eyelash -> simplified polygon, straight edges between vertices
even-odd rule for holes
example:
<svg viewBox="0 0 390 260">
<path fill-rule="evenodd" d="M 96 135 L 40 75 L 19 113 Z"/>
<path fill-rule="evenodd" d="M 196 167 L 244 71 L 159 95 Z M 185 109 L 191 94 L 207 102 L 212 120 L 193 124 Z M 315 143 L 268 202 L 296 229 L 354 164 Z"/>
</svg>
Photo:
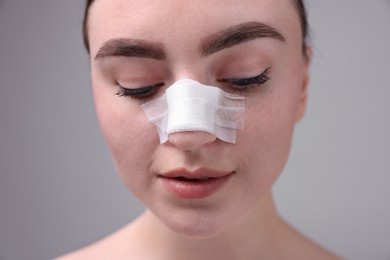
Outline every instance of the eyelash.
<svg viewBox="0 0 390 260">
<path fill-rule="evenodd" d="M 254 77 L 248 78 L 239 78 L 221 79 L 217 81 L 227 84 L 229 88 L 235 91 L 241 92 L 245 92 L 257 86 L 264 84 L 272 78 L 269 75 L 269 69 L 271 68 L 268 68 L 265 70 L 260 74 Z"/>
<path fill-rule="evenodd" d="M 115 94 L 121 97 L 125 97 L 129 96 L 136 99 L 143 100 L 141 99 L 146 99 L 151 96 L 156 92 L 157 92 L 158 88 L 164 86 L 164 83 L 160 83 L 153 85 L 143 87 L 139 88 L 126 88 L 122 87 L 117 81 L 117 84 L 120 88 L 120 90 Z"/>
<path fill-rule="evenodd" d="M 246 78 L 240 78 L 220 79 L 217 81 L 228 85 L 226 86 L 234 91 L 242 92 L 246 92 L 255 87 L 264 84 L 271 79 L 268 74 L 269 74 L 269 68 L 268 68 L 260 74 L 254 77 Z M 141 100 L 146 99 L 150 97 L 157 92 L 159 88 L 165 85 L 164 83 L 160 83 L 153 85 L 143 87 L 139 88 L 123 88 L 117 81 L 117 84 L 121 89 L 115 94 L 121 97 L 125 97 L 129 96 L 136 99 Z"/>
</svg>

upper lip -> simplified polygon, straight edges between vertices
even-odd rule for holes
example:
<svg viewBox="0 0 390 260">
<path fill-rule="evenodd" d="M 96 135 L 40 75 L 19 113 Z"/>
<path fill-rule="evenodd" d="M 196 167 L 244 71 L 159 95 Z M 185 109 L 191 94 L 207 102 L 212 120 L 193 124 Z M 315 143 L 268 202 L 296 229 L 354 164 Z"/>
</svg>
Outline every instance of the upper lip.
<svg viewBox="0 0 390 260">
<path fill-rule="evenodd" d="M 194 179 L 215 178 L 219 178 L 224 177 L 233 173 L 233 172 L 217 170 L 213 169 L 205 168 L 201 168 L 194 170 L 189 170 L 185 168 L 177 168 L 179 169 L 174 169 L 163 173 L 159 175 L 160 177 L 169 178 L 181 178 Z"/>
</svg>

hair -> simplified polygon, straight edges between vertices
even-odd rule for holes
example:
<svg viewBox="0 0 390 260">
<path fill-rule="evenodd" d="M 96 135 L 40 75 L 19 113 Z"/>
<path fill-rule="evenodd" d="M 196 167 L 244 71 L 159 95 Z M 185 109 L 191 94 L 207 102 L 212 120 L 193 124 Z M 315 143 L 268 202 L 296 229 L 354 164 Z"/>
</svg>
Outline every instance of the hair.
<svg viewBox="0 0 390 260">
<path fill-rule="evenodd" d="M 300 20 L 302 34 L 303 44 L 302 49 L 304 54 L 307 55 L 307 43 L 309 36 L 309 26 L 308 22 L 306 9 L 305 7 L 304 0 L 293 0 L 295 6 L 296 6 Z M 89 40 L 88 35 L 88 15 L 90 7 L 95 0 L 86 0 L 86 4 L 84 12 L 83 25 L 83 39 L 85 47 L 88 53 L 90 52 Z"/>
</svg>

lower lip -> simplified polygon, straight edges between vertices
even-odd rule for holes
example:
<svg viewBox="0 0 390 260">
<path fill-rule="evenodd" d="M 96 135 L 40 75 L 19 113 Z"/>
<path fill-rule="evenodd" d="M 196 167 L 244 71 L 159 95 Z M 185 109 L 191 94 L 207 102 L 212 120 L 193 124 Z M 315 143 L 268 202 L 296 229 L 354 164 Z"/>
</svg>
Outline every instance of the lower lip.
<svg viewBox="0 0 390 260">
<path fill-rule="evenodd" d="M 196 182 L 185 181 L 172 178 L 161 177 L 162 180 L 167 190 L 177 197 L 184 199 L 199 199 L 206 198 L 217 192 L 219 190 L 224 186 L 230 178 L 231 174 L 222 177 L 209 179 Z"/>
</svg>

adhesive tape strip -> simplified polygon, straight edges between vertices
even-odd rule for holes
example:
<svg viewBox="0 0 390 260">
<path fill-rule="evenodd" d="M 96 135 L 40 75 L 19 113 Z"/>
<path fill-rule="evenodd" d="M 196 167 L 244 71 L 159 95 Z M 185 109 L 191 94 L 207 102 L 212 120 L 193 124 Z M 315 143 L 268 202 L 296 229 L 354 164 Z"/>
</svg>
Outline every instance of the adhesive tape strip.
<svg viewBox="0 0 390 260">
<path fill-rule="evenodd" d="M 189 79 L 183 79 L 176 82 L 168 88 L 163 96 L 141 105 L 149 121 L 156 125 L 161 144 L 167 141 L 170 134 L 178 132 L 193 131 L 200 131 L 207 132 L 214 135 L 221 140 L 230 143 L 236 143 L 236 130 L 244 127 L 245 98 L 239 95 L 228 93 L 223 91 L 217 87 L 204 85 L 196 81 Z"/>
</svg>

